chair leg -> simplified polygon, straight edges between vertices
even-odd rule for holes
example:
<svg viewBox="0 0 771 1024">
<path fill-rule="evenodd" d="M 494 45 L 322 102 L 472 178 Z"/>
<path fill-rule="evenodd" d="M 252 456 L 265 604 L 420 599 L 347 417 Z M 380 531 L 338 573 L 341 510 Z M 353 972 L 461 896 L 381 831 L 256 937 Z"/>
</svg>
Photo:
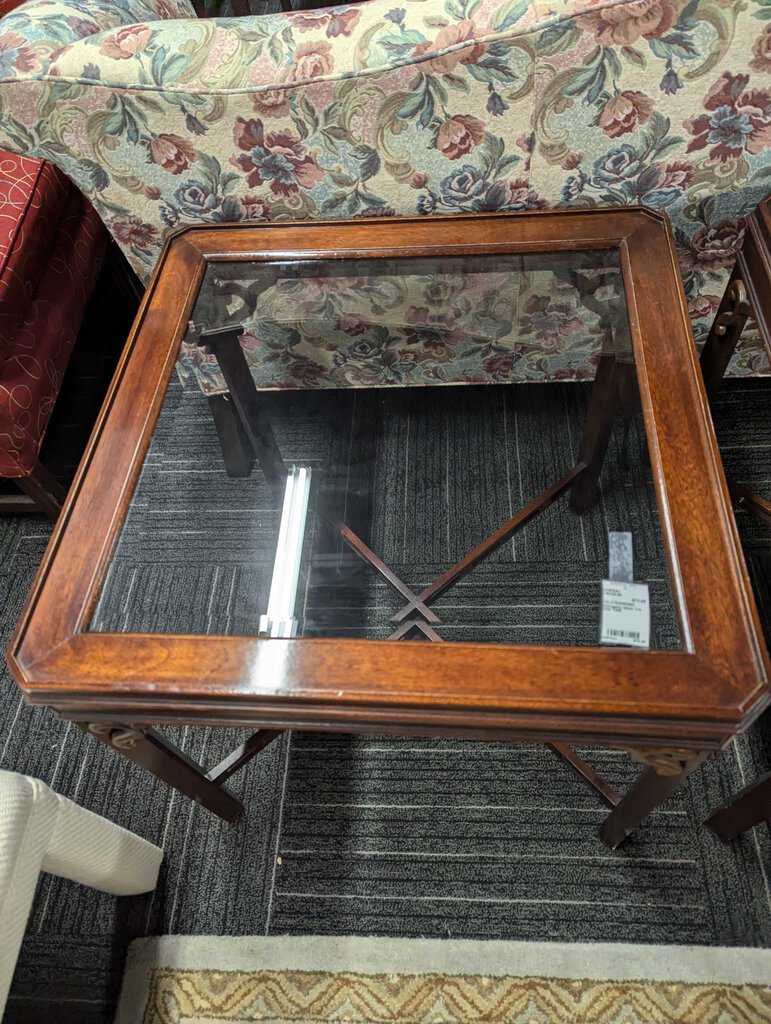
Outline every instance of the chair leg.
<svg viewBox="0 0 771 1024">
<path fill-rule="evenodd" d="M 23 491 L 28 500 L 14 496 L 8 498 L 0 497 L 0 511 L 25 512 L 42 512 L 53 521 L 57 519 L 67 493 L 58 481 L 39 460 L 28 475 L 22 477 L 14 478 L 13 483 Z"/>
</svg>

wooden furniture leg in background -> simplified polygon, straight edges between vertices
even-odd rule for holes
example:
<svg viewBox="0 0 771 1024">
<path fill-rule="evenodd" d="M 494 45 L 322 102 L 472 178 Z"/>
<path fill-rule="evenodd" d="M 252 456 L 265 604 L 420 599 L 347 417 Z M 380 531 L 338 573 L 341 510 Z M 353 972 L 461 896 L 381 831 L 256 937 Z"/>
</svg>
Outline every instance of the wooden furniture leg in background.
<svg viewBox="0 0 771 1024">
<path fill-rule="evenodd" d="M 236 478 L 242 478 L 250 476 L 254 463 L 254 453 L 239 416 L 228 394 L 209 395 L 208 401 L 219 440 L 226 471 L 229 476 Z"/>
<path fill-rule="evenodd" d="M 734 352 L 751 310 L 738 263 L 733 270 L 700 357 L 701 370 L 710 404 L 714 400 Z"/>
<path fill-rule="evenodd" d="M 645 765 L 644 769 L 603 823 L 599 831 L 600 838 L 612 850 L 616 849 L 642 822 L 653 811 L 667 800 L 708 755 L 697 751 L 687 750 L 641 751 L 629 751 L 633 759 Z"/>
<path fill-rule="evenodd" d="M 633 363 L 620 361 L 614 354 L 603 354 L 600 359 L 592 388 L 584 429 L 584 433 L 579 460 L 586 465 L 585 472 L 574 481 L 569 501 L 571 509 L 579 514 L 587 511 L 595 501 L 604 460 L 616 416 L 622 410 L 622 404 L 633 386 L 628 377 L 634 378 L 635 370 Z"/>
<path fill-rule="evenodd" d="M 43 512 L 51 521 L 56 521 L 66 496 L 66 491 L 59 482 L 39 460 L 30 474 L 12 479 L 12 483 L 22 491 L 21 495 L 12 494 L 0 496 L 0 511 L 14 513 Z"/>
<path fill-rule="evenodd" d="M 764 821 L 771 820 L 771 773 L 770 771 L 746 787 L 713 811 L 703 824 L 724 841 L 730 840 L 742 832 Z"/>
</svg>

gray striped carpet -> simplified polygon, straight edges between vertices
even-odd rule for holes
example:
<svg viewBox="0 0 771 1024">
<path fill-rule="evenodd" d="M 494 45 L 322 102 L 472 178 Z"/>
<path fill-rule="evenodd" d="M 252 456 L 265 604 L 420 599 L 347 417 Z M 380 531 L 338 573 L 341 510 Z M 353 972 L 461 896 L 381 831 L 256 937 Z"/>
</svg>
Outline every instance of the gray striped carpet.
<svg viewBox="0 0 771 1024">
<path fill-rule="evenodd" d="M 86 806 L 165 846 L 165 873 L 153 896 L 119 901 L 49 877 L 41 881 L 9 1008 L 7 1020 L 108 1020 L 129 939 L 142 934 L 173 933 L 226 934 L 343 933 L 753 945 L 771 945 L 771 829 L 762 827 L 726 846 L 698 826 L 709 809 L 771 763 L 771 730 L 766 722 L 710 762 L 616 854 L 609 854 L 594 836 L 604 810 L 578 780 L 541 747 L 293 733 L 276 742 L 232 781 L 248 812 L 237 825 L 226 825 L 49 714 L 23 706 L 7 673 L 0 689 L 0 766 L 37 775 Z M 169 596 L 168 580 L 193 545 L 203 561 L 209 522 L 195 524 L 199 539 L 180 545 L 179 521 L 164 520 L 155 532 L 155 548 L 142 554 L 127 532 L 121 563 L 100 608 L 99 628 L 134 628 L 163 618 L 167 630 L 198 629 L 251 628 L 264 584 L 257 571 L 249 579 L 240 556 L 211 562 Z M 487 571 L 495 574 L 514 555 L 536 584 L 543 569 L 556 573 L 546 584 L 561 595 L 554 621 L 533 618 L 525 641 L 542 637 L 544 626 L 577 643 L 593 642 L 597 609 L 587 609 L 587 595 L 602 571 L 605 530 L 633 521 L 641 574 L 657 579 L 657 527 L 646 511 L 648 487 L 644 474 L 634 474 L 630 490 L 606 488 L 597 525 L 580 539 L 585 577 L 570 551 L 575 540 L 558 505 L 498 554 Z M 771 493 L 771 429 L 767 380 L 727 384 L 719 403 L 717 425 L 726 461 L 739 478 Z M 0 519 L 0 633 L 6 642 L 50 533 L 42 518 Z M 368 577 L 356 576 L 354 591 L 367 607 L 365 619 L 345 613 L 351 603 L 339 600 L 330 619 L 328 581 L 308 581 L 310 626 L 320 631 L 379 630 L 378 611 L 387 600 Z M 161 474 L 165 459 L 189 459 L 192 439 L 169 436 L 155 453 L 146 482 L 148 499 L 171 486 L 182 507 L 201 480 L 191 473 Z M 742 514 L 740 524 L 760 602 L 771 619 L 768 585 L 771 537 Z M 483 580 L 445 611 L 464 638 L 483 625 L 490 585 Z M 173 734 L 191 756 L 214 764 L 238 736 L 191 728 Z M 413 552 L 405 542 L 405 520 L 384 515 L 374 535 L 406 575 Z M 614 752 L 590 751 L 591 762 L 620 787 L 633 777 L 628 758 Z M 581 402 L 581 386 L 536 387 L 541 416 L 553 401 L 553 422 L 567 401 Z M 485 502 L 469 500 L 456 510 L 458 523 L 483 518 L 489 501 L 505 512 L 508 500 L 485 478 Z M 657 643 L 675 645 L 663 581 L 655 598 Z M 435 556 L 408 581 L 416 587 L 454 556 L 437 536 Z M 565 566 L 572 565 L 576 600 L 564 600 Z M 559 573 L 541 545 L 563 545 Z M 137 569 L 129 601 L 119 574 Z M 138 570 L 141 557 L 158 565 L 154 579 Z M 231 502 L 220 526 L 220 540 L 236 510 Z M 539 457 L 556 449 L 545 439 Z"/>
</svg>

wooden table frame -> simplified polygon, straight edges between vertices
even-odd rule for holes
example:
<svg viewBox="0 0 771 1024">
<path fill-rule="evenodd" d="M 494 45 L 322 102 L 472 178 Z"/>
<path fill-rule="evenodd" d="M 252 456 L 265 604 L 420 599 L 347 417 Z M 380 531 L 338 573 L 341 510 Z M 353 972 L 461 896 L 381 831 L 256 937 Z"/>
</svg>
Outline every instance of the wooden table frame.
<svg viewBox="0 0 771 1024">
<path fill-rule="evenodd" d="M 615 848 L 703 759 L 749 725 L 769 702 L 768 663 L 701 381 L 669 226 L 664 216 L 639 208 L 609 210 L 184 228 L 167 243 L 148 289 L 102 412 L 8 651 L 9 665 L 28 702 L 50 707 L 227 819 L 237 816 L 241 805 L 222 783 L 285 728 L 552 742 L 569 760 L 572 741 L 628 748 L 646 768 L 607 818 L 600 835 Z M 206 267 L 212 261 L 365 258 L 575 251 L 617 249 L 622 270 L 640 394 L 682 645 L 678 651 L 556 647 L 360 640 L 113 634 L 87 630 Z M 257 728 L 239 749 L 208 772 L 161 739 L 150 727 L 159 723 Z"/>
</svg>

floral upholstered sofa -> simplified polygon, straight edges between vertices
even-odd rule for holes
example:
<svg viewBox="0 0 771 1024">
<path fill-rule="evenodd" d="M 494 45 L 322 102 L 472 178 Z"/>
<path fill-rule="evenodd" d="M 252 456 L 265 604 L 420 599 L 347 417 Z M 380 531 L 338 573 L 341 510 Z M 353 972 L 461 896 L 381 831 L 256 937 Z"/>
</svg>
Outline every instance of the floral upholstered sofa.
<svg viewBox="0 0 771 1024">
<path fill-rule="evenodd" d="M 771 41 L 768 0 L 375 0 L 351 6 L 237 19 L 196 20 L 187 0 L 31 0 L 0 23 L 0 145 L 55 162 L 89 197 L 138 273 L 147 280 L 166 235 L 180 224 L 537 209 L 566 205 L 644 204 L 668 212 L 674 226 L 696 338 L 704 336 L 742 239 L 743 219 L 768 191 L 771 166 Z M 494 379 L 590 376 L 590 361 L 560 358 L 560 346 L 575 332 L 574 313 L 561 295 L 547 290 L 530 304 L 544 347 Z M 750 331 L 733 362 L 735 374 L 767 373 L 763 348 Z"/>
</svg>

